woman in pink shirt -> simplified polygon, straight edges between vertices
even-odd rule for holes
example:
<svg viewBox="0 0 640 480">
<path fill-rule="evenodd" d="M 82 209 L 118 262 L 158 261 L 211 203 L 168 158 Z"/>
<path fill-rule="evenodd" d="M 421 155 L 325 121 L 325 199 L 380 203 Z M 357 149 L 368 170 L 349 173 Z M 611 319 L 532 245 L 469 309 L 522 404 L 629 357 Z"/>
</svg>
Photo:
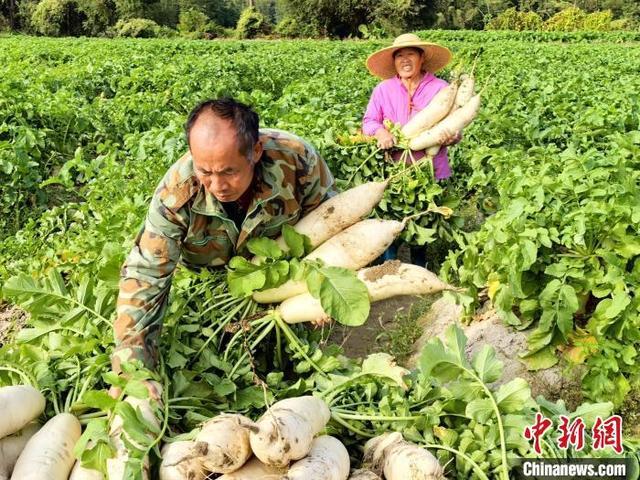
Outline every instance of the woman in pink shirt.
<svg viewBox="0 0 640 480">
<path fill-rule="evenodd" d="M 451 58 L 451 53 L 446 47 L 422 41 L 415 34 L 403 34 L 396 38 L 391 46 L 382 49 L 369 56 L 366 63 L 367 67 L 372 74 L 383 79 L 374 89 L 363 119 L 363 133 L 377 138 L 379 147 L 385 149 L 393 148 L 396 140 L 385 127 L 383 121 L 387 120 L 404 125 L 418 112 L 427 106 L 439 90 L 447 86 L 447 82 L 436 77 L 433 73 L 448 64 Z M 443 146 L 433 160 L 436 180 L 441 180 L 450 177 L 452 173 L 448 161 L 446 146 L 458 142 L 461 137 L 461 132 L 449 132 Z M 424 265 L 424 249 L 411 249 L 414 263 Z M 395 258 L 395 249 L 391 248 L 385 254 L 384 259 Z M 414 151 L 412 156 L 416 159 L 425 156 L 423 151 Z M 397 160 L 401 155 L 397 152 L 391 156 Z"/>
</svg>

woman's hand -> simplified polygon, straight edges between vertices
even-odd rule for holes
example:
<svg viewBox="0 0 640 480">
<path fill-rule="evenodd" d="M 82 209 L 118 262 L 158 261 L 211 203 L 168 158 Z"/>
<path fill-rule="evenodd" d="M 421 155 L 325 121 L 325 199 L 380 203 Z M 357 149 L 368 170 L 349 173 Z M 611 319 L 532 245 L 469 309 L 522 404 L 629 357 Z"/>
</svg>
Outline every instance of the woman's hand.
<svg viewBox="0 0 640 480">
<path fill-rule="evenodd" d="M 377 140 L 377 146 L 382 149 L 388 149 L 394 146 L 396 141 L 393 135 L 389 131 L 384 128 L 380 128 L 376 131 L 375 136 Z"/>
<path fill-rule="evenodd" d="M 449 146 L 460 142 L 462 138 L 462 133 L 461 131 L 455 132 L 450 131 L 446 131 L 443 135 L 442 137 L 442 141 L 440 144 L 443 146 Z"/>
</svg>

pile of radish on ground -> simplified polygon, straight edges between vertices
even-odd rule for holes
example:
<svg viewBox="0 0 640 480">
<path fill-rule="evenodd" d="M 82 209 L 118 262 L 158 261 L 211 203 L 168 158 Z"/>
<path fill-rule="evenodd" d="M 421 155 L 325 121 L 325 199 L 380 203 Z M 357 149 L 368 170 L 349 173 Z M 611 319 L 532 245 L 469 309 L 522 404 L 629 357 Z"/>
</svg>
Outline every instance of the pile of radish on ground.
<svg viewBox="0 0 640 480">
<path fill-rule="evenodd" d="M 285 399 L 273 404 L 256 423 L 239 414 L 223 414 L 206 422 L 191 441 L 180 441 L 166 444 L 163 450 L 163 460 L 160 469 L 160 480 L 203 480 L 208 473 L 220 473 L 220 480 L 315 480 L 380 479 L 382 474 L 388 480 L 435 480 L 443 478 L 443 470 L 436 459 L 427 451 L 403 439 L 401 434 L 397 433 L 375 437 L 365 445 L 365 467 L 352 472 L 347 448 L 335 437 L 321 433 L 332 415 L 324 400 L 311 396 L 304 396 Z"/>
<path fill-rule="evenodd" d="M 331 416 L 329 408 L 322 399 L 311 396 L 284 399 L 274 403 L 256 423 L 241 414 L 222 414 L 204 423 L 200 429 L 189 434 L 194 440 L 181 440 L 165 444 L 162 450 L 162 463 L 159 470 L 159 480 L 203 480 L 210 474 L 222 474 L 220 480 L 306 480 L 310 478 L 320 480 L 379 479 L 378 472 L 388 480 L 434 480 L 443 478 L 443 469 L 429 452 L 404 440 L 398 433 L 372 438 L 365 447 L 365 460 L 371 470 L 359 469 L 351 474 L 349 451 L 335 436 L 321 435 Z M 0 405 L 7 419 L 0 427 L 0 480 L 97 480 L 105 478 L 101 472 L 83 467 L 74 458 L 73 451 L 81 433 L 81 424 L 73 414 L 64 413 L 57 414 L 41 428 L 35 420 L 45 409 L 45 400 L 42 394 L 31 386 L 20 385 L 0 388 Z M 120 436 L 123 418 L 115 417 L 109 435 L 117 446 L 117 456 L 107 460 L 107 479 L 127 479 L 128 442 L 135 443 L 137 439 Z M 128 402 L 149 422 L 158 422 L 149 401 L 129 397 Z M 144 478 L 150 478 L 148 461 L 143 459 Z"/>
</svg>

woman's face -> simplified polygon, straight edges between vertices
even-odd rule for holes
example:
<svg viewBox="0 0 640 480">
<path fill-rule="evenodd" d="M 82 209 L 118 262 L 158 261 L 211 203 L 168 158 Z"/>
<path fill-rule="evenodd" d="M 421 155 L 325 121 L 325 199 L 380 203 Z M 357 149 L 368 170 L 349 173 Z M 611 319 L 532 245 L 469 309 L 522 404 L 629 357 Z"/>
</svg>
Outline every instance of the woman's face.
<svg viewBox="0 0 640 480">
<path fill-rule="evenodd" d="M 394 62 L 397 73 L 402 78 L 411 78 L 419 75 L 425 54 L 421 50 L 419 53 L 416 49 L 410 48 L 403 48 L 395 52 L 394 58 Z"/>
</svg>

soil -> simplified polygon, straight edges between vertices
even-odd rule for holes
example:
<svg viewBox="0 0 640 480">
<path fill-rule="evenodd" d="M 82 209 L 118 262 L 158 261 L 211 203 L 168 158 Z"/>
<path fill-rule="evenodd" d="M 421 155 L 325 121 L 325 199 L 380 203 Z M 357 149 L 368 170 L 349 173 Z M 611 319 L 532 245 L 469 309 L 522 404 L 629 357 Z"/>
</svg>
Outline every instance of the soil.
<svg viewBox="0 0 640 480">
<path fill-rule="evenodd" d="M 0 303 L 0 347 L 13 336 L 21 327 L 25 325 L 28 315 L 25 311 L 16 306 L 5 303 Z"/>
<path fill-rule="evenodd" d="M 395 275 L 399 270 L 402 263 L 400 260 L 393 260 L 382 263 L 384 264 L 372 267 L 366 269 L 364 276 L 365 280 L 373 282 L 387 275 Z"/>
<path fill-rule="evenodd" d="M 493 346 L 496 352 L 496 358 L 504 364 L 502 377 L 494 386 L 500 385 L 518 377 L 525 379 L 530 385 L 533 399 L 542 394 L 547 400 L 555 401 L 562 398 L 571 411 L 583 401 L 581 390 L 581 379 L 584 373 L 582 367 L 571 367 L 561 359 L 556 366 L 543 370 L 529 371 L 524 363 L 519 360 L 519 354 L 527 349 L 527 332 L 515 330 L 504 323 L 495 311 L 486 305 L 476 316 L 470 325 L 461 325 L 468 339 L 466 351 L 469 360 L 486 344 Z M 416 342 L 413 355 L 407 364 L 410 368 L 417 364 L 422 347 L 430 338 L 437 337 L 444 339 L 444 333 L 448 326 L 454 323 L 460 324 L 462 308 L 444 299 L 440 299 L 432 305 L 431 309 L 418 321 L 424 331 L 421 338 Z"/>
<path fill-rule="evenodd" d="M 343 347 L 347 356 L 354 358 L 363 358 L 372 353 L 386 351 L 384 343 L 380 341 L 381 335 L 393 328 L 397 314 L 407 313 L 413 304 L 420 301 L 420 297 L 408 296 L 392 298 L 372 304 L 370 314 L 366 323 L 358 327 L 348 327 L 336 324 L 329 337 L 329 343 L 335 343 Z"/>
</svg>

